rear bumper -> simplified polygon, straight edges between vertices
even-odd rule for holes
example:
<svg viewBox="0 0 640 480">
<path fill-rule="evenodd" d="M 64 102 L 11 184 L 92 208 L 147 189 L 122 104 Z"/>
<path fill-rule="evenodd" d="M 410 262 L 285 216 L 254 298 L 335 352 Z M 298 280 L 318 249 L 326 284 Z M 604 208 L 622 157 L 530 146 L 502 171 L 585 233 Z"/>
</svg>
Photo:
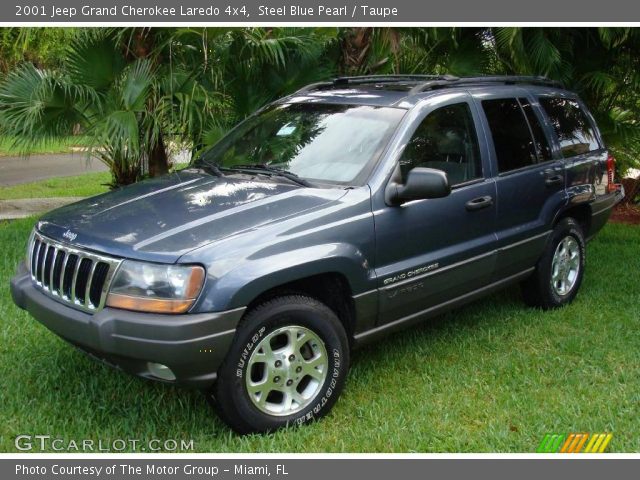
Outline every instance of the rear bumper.
<svg viewBox="0 0 640 480">
<path fill-rule="evenodd" d="M 624 197 L 624 190 L 621 185 L 620 188 L 614 192 L 599 196 L 591 204 L 591 219 L 589 231 L 586 236 L 588 240 L 595 236 L 607 222 L 615 205 L 617 205 Z"/>
<path fill-rule="evenodd" d="M 37 320 L 59 336 L 93 356 L 129 373 L 154 380 L 165 381 L 153 375 L 148 366 L 149 361 L 168 366 L 176 377 L 175 381 L 168 382 L 198 388 L 209 388 L 216 379 L 216 373 L 232 342 L 237 324 L 244 312 L 244 308 L 222 312 L 176 315 L 163 315 L 134 312 L 110 308 L 106 308 L 94 314 L 88 314 L 65 305 L 47 296 L 35 287 L 25 267 L 21 265 L 17 274 L 11 281 L 11 294 L 16 305 L 26 310 Z"/>
</svg>

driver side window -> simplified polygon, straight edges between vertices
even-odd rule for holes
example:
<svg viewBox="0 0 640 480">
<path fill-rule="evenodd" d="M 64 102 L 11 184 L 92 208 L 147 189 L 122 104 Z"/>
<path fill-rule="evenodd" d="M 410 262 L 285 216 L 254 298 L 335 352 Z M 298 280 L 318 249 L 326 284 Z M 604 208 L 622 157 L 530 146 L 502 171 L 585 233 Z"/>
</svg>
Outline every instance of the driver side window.
<svg viewBox="0 0 640 480">
<path fill-rule="evenodd" d="M 400 160 L 400 166 L 404 183 L 410 170 L 417 167 L 423 167 L 441 170 L 447 173 L 450 185 L 452 186 L 482 177 L 482 170 L 478 144 L 473 118 L 468 103 L 459 103 L 445 106 L 435 110 L 428 115 L 417 128 L 405 149 Z"/>
</svg>

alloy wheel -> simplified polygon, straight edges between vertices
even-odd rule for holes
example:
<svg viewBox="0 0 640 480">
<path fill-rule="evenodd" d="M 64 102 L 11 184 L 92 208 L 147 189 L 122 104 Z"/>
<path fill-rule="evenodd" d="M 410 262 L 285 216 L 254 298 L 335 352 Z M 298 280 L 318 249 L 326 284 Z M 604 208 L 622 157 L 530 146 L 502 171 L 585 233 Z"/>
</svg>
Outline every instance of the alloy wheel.
<svg viewBox="0 0 640 480">
<path fill-rule="evenodd" d="M 552 260 L 551 277 L 551 284 L 554 291 L 557 295 L 562 296 L 569 294 L 575 285 L 579 275 L 580 265 L 580 247 L 576 239 L 571 236 L 566 236 L 561 240 L 557 246 Z"/>
<path fill-rule="evenodd" d="M 264 413 L 279 416 L 291 415 L 304 409 L 315 400 L 325 381 L 328 369 L 328 358 L 324 342 L 310 329 L 300 326 L 286 326 L 275 330 L 262 339 L 254 350 L 249 360 L 245 383 L 248 395 L 255 407 Z"/>
</svg>

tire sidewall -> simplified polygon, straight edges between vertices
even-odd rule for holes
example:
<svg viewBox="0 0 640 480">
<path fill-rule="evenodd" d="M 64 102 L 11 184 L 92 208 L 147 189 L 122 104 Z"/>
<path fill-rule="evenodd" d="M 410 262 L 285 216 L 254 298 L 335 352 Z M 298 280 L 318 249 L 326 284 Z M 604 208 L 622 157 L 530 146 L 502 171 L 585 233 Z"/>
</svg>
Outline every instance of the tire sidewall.
<svg viewBox="0 0 640 480">
<path fill-rule="evenodd" d="M 269 431 L 289 425 L 300 425 L 319 418 L 329 411 L 335 402 L 345 382 L 348 369 L 348 346 L 342 326 L 335 315 L 323 304 L 303 303 L 284 303 L 261 309 L 250 316 L 239 332 L 220 372 L 221 379 L 228 390 L 224 393 L 229 395 L 229 401 L 233 403 L 236 413 L 252 430 Z M 291 325 L 306 327 L 318 335 L 323 342 L 328 358 L 328 369 L 327 376 L 315 400 L 305 408 L 288 416 L 272 416 L 258 410 L 252 402 L 246 389 L 246 378 L 250 358 L 262 339 L 279 328 Z"/>
<path fill-rule="evenodd" d="M 583 279 L 586 261 L 586 247 L 583 233 L 581 228 L 575 220 L 568 218 L 563 220 L 557 225 L 552 234 L 547 253 L 544 259 L 544 274 L 540 280 L 546 283 L 544 290 L 547 295 L 549 303 L 554 306 L 561 306 L 571 302 L 577 294 L 580 288 Z M 567 236 L 573 237 L 578 243 L 580 255 L 579 270 L 577 279 L 570 292 L 565 295 L 559 295 L 551 285 L 552 265 L 554 255 L 559 243 Z"/>
</svg>

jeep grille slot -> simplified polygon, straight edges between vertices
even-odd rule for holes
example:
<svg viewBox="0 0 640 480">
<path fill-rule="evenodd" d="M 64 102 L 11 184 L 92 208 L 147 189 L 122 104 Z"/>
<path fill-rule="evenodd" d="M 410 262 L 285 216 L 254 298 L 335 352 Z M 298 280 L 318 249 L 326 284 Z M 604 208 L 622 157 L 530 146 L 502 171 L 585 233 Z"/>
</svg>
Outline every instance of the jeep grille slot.
<svg viewBox="0 0 640 480">
<path fill-rule="evenodd" d="M 36 233 L 30 247 L 30 255 L 29 262 L 32 280 L 39 289 L 49 296 L 80 310 L 92 313 L 103 308 L 111 281 L 121 260 L 87 251 L 55 241 Z"/>
</svg>

